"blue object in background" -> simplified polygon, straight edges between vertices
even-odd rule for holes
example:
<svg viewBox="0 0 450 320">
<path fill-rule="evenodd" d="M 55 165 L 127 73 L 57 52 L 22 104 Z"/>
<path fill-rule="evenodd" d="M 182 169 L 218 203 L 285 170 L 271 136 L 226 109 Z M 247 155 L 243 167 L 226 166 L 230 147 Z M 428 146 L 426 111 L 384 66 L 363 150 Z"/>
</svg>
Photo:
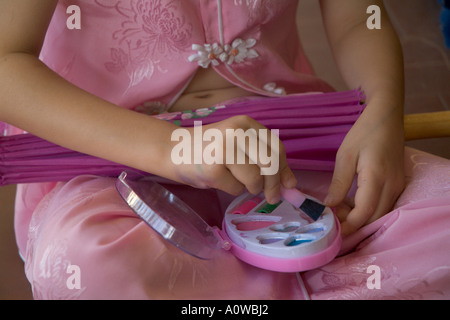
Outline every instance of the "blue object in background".
<svg viewBox="0 0 450 320">
<path fill-rule="evenodd" d="M 438 1 L 442 7 L 440 17 L 440 23 L 443 34 L 445 39 L 445 43 L 447 48 L 450 48 L 450 0 L 438 0 Z"/>
</svg>

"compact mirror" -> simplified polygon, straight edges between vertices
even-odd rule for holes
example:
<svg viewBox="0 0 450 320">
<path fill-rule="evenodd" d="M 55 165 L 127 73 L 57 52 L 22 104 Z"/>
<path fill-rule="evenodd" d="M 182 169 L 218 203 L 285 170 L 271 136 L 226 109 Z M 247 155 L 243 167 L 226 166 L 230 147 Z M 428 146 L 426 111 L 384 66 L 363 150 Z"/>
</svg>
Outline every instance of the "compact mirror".
<svg viewBox="0 0 450 320">
<path fill-rule="evenodd" d="M 171 192 L 159 184 L 144 177 L 138 178 L 134 175 L 124 170 L 116 182 L 116 188 L 121 196 L 134 212 L 144 220 L 148 225 L 165 239 L 177 247 L 194 256 L 203 259 L 212 259 L 221 247 L 221 242 L 212 228 L 192 209 Z"/>
</svg>

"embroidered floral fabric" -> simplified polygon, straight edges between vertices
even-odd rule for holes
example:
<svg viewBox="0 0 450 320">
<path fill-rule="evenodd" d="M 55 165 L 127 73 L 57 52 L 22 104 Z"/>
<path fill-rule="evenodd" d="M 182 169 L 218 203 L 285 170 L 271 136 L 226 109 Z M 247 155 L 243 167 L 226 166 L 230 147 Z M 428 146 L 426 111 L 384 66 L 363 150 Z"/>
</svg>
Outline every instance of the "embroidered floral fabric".
<svg viewBox="0 0 450 320">
<path fill-rule="evenodd" d="M 84 89 L 120 106 L 131 108 L 148 104 L 159 104 L 157 111 L 165 112 L 186 87 L 199 67 L 211 67 L 234 84 L 259 95 L 274 96 L 301 92 L 333 90 L 328 84 L 312 75 L 312 70 L 301 49 L 295 24 L 297 0 L 267 0 L 231 1 L 215 0 L 210 1 L 196 0 L 82 0 L 75 1 L 82 13 L 83 22 L 80 30 L 70 30 L 66 29 L 67 9 L 74 1 L 60 0 L 51 24 L 40 57 L 48 66 L 67 79 Z"/>
<path fill-rule="evenodd" d="M 67 183 L 54 183 L 19 185 L 18 220 L 24 225 L 16 225 L 21 251 L 25 256 L 26 273 L 37 299 L 267 299 L 450 299 L 450 262 L 448 254 L 448 244 L 450 240 L 450 161 L 407 148 L 405 159 L 407 169 L 408 185 L 392 212 L 344 239 L 341 255 L 324 267 L 297 275 L 270 272 L 255 268 L 240 261 L 225 251 L 215 259 L 207 261 L 195 258 L 181 251 L 160 237 L 132 212 L 122 200 L 114 187 L 115 179 L 81 175 Z M 165 185 L 212 225 L 220 226 L 221 210 L 218 200 L 226 205 L 231 199 L 227 195 L 210 190 L 203 191 L 174 185 Z M 319 198 L 325 196 L 332 173 L 304 171 L 296 171 L 300 189 Z M 67 271 L 69 265 L 77 265 L 81 273 L 80 287 L 74 289 L 67 285 L 70 275 Z M 25 218 L 30 210 L 34 212 L 31 222 Z M 297 279 L 298 275 L 302 278 L 303 290 Z M 29 223 L 29 229 L 22 228 Z"/>
</svg>

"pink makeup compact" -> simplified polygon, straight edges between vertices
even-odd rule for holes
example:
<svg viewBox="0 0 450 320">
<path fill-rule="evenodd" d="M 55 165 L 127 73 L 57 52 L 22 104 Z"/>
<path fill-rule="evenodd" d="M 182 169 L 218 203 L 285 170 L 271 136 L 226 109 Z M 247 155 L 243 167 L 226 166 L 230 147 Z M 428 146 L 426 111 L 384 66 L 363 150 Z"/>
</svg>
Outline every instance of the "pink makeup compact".
<svg viewBox="0 0 450 320">
<path fill-rule="evenodd" d="M 219 250 L 228 250 L 238 258 L 250 264 L 264 269 L 281 272 L 297 272 L 314 269 L 326 264 L 335 258 L 341 248 L 340 224 L 330 208 L 325 207 L 320 216 L 311 217 L 293 203 L 292 199 L 283 199 L 278 204 L 268 204 L 262 194 L 256 196 L 246 193 L 236 198 L 226 210 L 223 221 L 222 229 L 210 226 L 192 209 L 167 189 L 155 182 L 148 179 L 137 180 L 130 177 L 129 172 L 123 172 L 117 180 L 116 185 L 118 192 L 134 212 L 166 240 L 187 253 L 201 259 L 213 259 Z M 306 194 L 306 198 L 312 201 L 317 201 Z"/>
</svg>

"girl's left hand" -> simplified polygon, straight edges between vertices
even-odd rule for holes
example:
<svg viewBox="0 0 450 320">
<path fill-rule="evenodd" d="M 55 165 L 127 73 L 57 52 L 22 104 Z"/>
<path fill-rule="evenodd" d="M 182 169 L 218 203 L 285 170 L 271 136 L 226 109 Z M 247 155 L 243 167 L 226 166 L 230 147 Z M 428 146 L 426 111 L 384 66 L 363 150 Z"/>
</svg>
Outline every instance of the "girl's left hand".
<svg viewBox="0 0 450 320">
<path fill-rule="evenodd" d="M 404 147 L 403 119 L 397 115 L 391 114 L 381 118 L 376 114 L 377 110 L 376 106 L 368 106 L 345 138 L 337 154 L 335 169 L 327 197 L 324 202 L 327 206 L 336 207 L 337 215 L 341 222 L 342 234 L 347 235 L 355 231 L 366 224 L 374 221 L 387 213 L 393 206 L 404 187 L 404 161 L 403 157 Z M 347 195 L 353 183 L 356 174 L 357 189 L 353 199 L 348 199 Z"/>
</svg>

